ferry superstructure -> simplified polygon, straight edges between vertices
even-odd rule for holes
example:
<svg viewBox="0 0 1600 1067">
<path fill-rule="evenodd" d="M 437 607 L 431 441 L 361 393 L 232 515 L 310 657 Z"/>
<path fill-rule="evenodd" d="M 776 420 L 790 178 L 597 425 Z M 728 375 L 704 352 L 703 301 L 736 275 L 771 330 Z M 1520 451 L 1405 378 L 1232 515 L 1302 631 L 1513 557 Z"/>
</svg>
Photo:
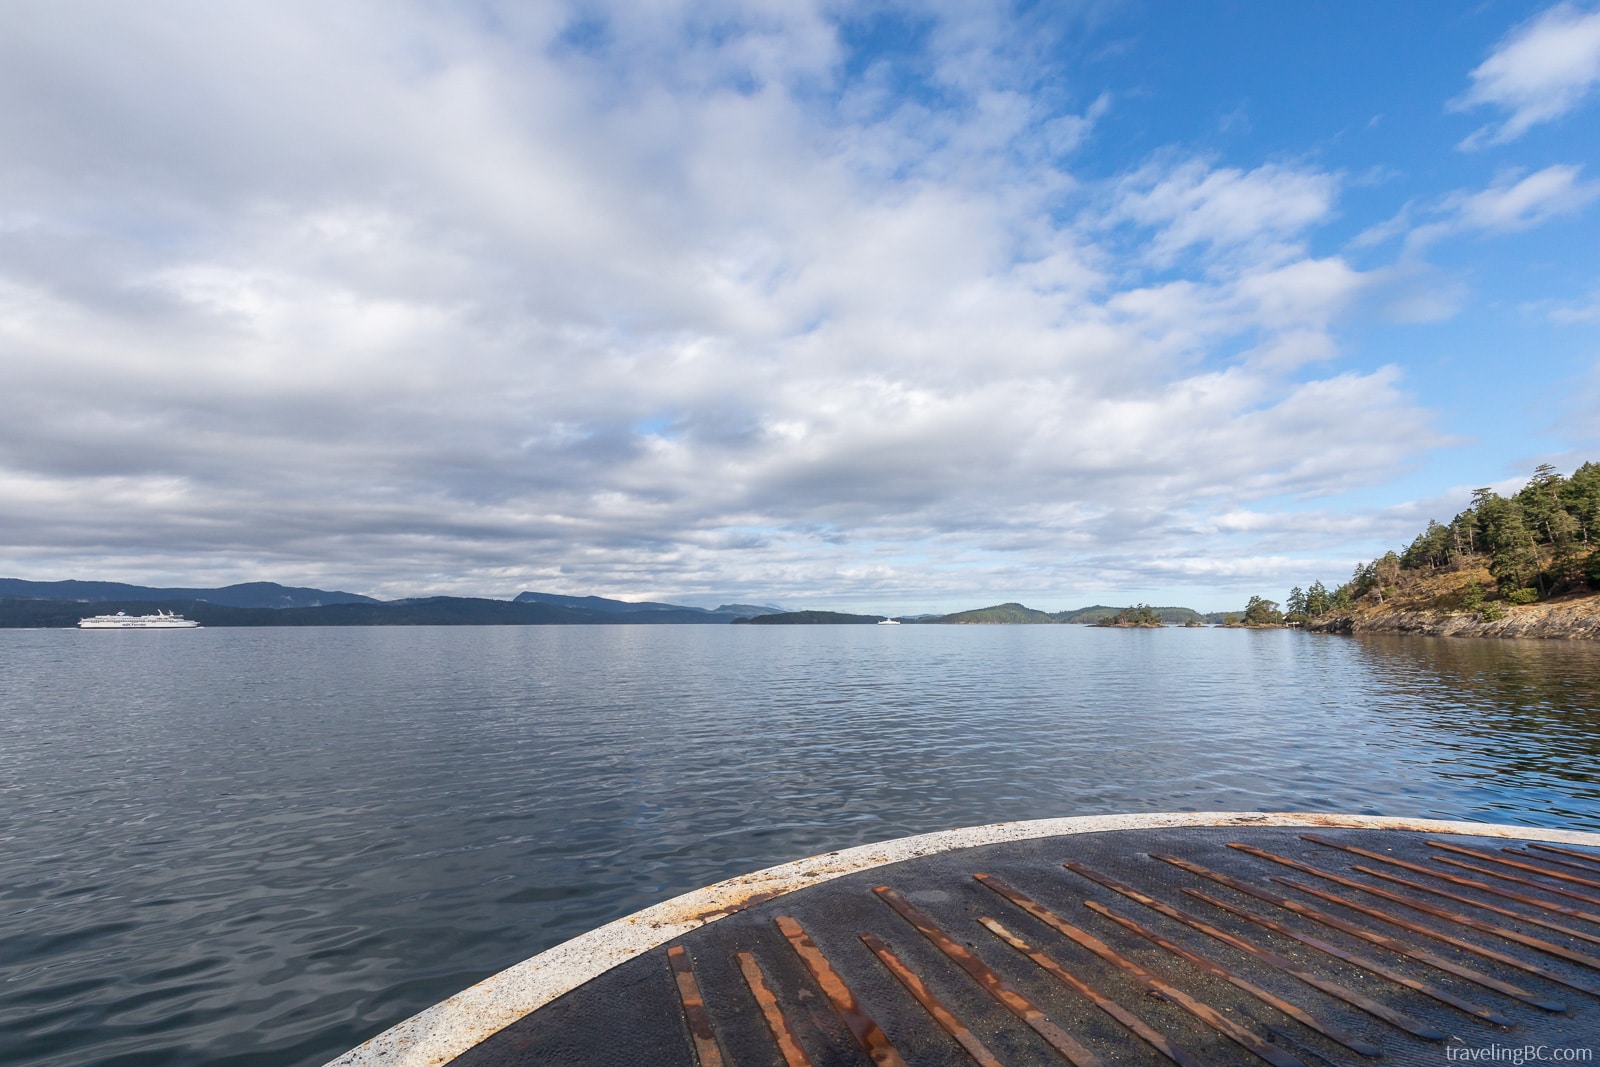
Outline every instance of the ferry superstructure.
<svg viewBox="0 0 1600 1067">
<path fill-rule="evenodd" d="M 157 613 L 137 616 L 131 616 L 124 612 L 118 612 L 113 615 L 101 615 L 80 619 L 77 627 L 87 629 L 134 629 L 157 628 L 196 628 L 201 625 L 196 621 L 188 620 L 173 612 L 163 612 L 158 609 Z"/>
</svg>

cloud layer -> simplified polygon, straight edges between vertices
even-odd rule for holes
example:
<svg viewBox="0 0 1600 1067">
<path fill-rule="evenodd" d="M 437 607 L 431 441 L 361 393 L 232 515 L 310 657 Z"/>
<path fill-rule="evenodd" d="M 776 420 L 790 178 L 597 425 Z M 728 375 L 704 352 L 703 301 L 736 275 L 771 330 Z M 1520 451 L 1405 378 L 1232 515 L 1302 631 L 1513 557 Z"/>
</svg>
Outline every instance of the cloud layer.
<svg viewBox="0 0 1600 1067">
<path fill-rule="evenodd" d="M 1571 3 L 1559 3 L 1512 31 L 1483 63 L 1471 72 L 1472 86 L 1454 105 L 1462 110 L 1488 105 L 1508 113 L 1502 122 L 1480 128 L 1462 143 L 1462 148 L 1473 149 L 1515 141 L 1536 125 L 1553 121 L 1573 110 L 1600 84 L 1600 10 L 1587 10 Z"/>
<path fill-rule="evenodd" d="M 1204 154 L 1160 153 L 1110 177 L 1079 174 L 1074 153 L 1118 112 L 1115 96 L 1041 94 L 1036 67 L 1004 44 L 1017 29 L 980 8 L 928 20 L 914 54 L 861 60 L 830 8 L 805 4 L 559 7 L 293 3 L 228 6 L 32 4 L 0 43 L 0 386 L 13 401 L 0 429 L 4 568 L 27 577 L 280 578 L 392 595 L 432 590 L 507 596 L 521 588 L 687 598 L 744 595 L 806 603 L 957 604 L 1011 590 L 1081 601 L 1107 591 L 1299 578 L 1309 541 L 1285 536 L 1335 519 L 1277 516 L 1281 500 L 1313 500 L 1387 477 L 1444 439 L 1396 369 L 1341 367 L 1337 328 L 1383 276 L 1312 245 L 1340 207 L 1342 175 L 1306 162 L 1227 166 Z M 1561 113 L 1593 79 L 1576 60 L 1556 86 L 1519 75 L 1537 42 L 1595 19 L 1563 6 L 1522 30 L 1476 72 L 1468 101 L 1512 109 L 1495 140 Z M 1447 204 L 1451 226 L 1515 230 L 1594 197 L 1575 167 L 1553 167 Z M 1378 516 L 1364 526 L 1383 535 L 1405 521 Z"/>
</svg>

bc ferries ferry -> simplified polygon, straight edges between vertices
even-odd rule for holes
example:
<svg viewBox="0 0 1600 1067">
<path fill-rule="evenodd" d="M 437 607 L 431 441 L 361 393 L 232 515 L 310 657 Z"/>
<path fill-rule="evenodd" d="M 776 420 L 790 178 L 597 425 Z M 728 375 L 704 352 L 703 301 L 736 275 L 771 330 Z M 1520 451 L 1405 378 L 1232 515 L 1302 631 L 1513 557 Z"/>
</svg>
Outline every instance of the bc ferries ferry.
<svg viewBox="0 0 1600 1067">
<path fill-rule="evenodd" d="M 77 627 L 88 629 L 176 628 L 197 628 L 200 624 L 196 621 L 188 620 L 172 612 L 162 612 L 158 609 L 157 613 L 132 617 L 121 611 L 113 615 L 102 615 L 80 619 Z"/>
</svg>

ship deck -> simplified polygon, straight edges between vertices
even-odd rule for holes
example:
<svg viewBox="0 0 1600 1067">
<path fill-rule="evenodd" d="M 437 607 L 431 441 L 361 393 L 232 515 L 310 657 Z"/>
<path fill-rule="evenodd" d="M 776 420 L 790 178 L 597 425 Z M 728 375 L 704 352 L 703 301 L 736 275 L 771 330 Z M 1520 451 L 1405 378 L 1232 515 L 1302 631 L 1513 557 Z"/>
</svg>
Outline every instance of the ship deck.
<svg viewBox="0 0 1600 1067">
<path fill-rule="evenodd" d="M 569 1065 L 1032 1065 L 1423 1064 L 1511 1058 L 1513 1049 L 1543 1048 L 1547 1059 L 1600 1057 L 1600 835 L 1344 816 L 1220 814 L 1006 824 L 849 850 L 734 880 L 639 913 L 534 958 L 414 1018 L 335 1062 L 340 1064 Z"/>
</svg>

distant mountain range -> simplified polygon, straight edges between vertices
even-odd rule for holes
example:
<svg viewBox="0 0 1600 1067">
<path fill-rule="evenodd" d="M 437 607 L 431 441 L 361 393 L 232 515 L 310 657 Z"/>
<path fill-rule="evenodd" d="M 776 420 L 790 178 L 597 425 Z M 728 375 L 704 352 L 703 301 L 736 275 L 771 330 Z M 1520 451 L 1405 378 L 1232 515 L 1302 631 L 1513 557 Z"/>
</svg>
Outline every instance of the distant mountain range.
<svg viewBox="0 0 1600 1067">
<path fill-rule="evenodd" d="M 806 625 L 875 624 L 884 619 L 884 616 L 854 614 L 826 611 L 809 610 L 805 611 L 772 613 L 734 619 L 735 624 L 788 625 Z"/>
<path fill-rule="evenodd" d="M 157 610 L 176 611 L 207 626 L 728 624 L 738 620 L 766 624 L 798 623 L 825 624 L 873 622 L 882 617 L 819 611 L 789 612 L 775 605 L 724 604 L 712 609 L 658 602 L 633 602 L 597 597 L 523 591 L 510 601 L 459 597 L 428 597 L 383 601 L 357 594 L 259 582 L 242 583 L 218 588 L 152 587 L 113 582 L 75 581 L 41 582 L 0 578 L 0 627 L 72 627 L 86 614 L 113 613 L 146 614 Z M 1006 624 L 1095 623 L 1114 615 L 1122 609 L 1103 605 L 1048 613 L 1014 602 L 944 615 L 901 616 L 903 622 L 921 624 Z M 1225 613 L 1202 614 L 1181 606 L 1151 609 L 1166 623 L 1221 622 Z"/>
<path fill-rule="evenodd" d="M 725 604 L 713 609 L 653 602 L 628 602 L 592 596 L 581 597 L 526 591 L 509 601 L 482 598 L 428 597 L 385 601 L 346 592 L 284 586 L 269 582 L 246 583 L 217 588 L 170 588 L 92 581 L 37 582 L 18 579 L 0 579 L 0 627 L 72 627 L 85 615 L 123 611 L 133 615 L 173 610 L 206 626 L 493 625 L 720 624 L 729 624 L 736 618 L 782 612 L 774 605 Z"/>
<path fill-rule="evenodd" d="M 1019 603 L 1011 602 L 990 607 L 965 611 L 942 616 L 906 617 L 902 621 L 929 624 L 1094 624 L 1116 615 L 1122 608 L 1100 605 L 1051 613 L 1026 607 Z M 1150 609 L 1165 623 L 1176 624 L 1207 621 L 1208 617 L 1186 607 L 1159 607 Z"/>
<path fill-rule="evenodd" d="M 353 593 L 284 586 L 270 582 L 251 582 L 216 588 L 159 588 L 111 582 L 69 580 L 44 582 L 0 578 L 0 597 L 90 603 L 129 601 L 160 603 L 176 601 L 196 601 L 241 608 L 296 608 L 340 604 L 379 604 L 379 600 Z"/>
<path fill-rule="evenodd" d="M 642 612 L 698 612 L 706 614 L 732 617 L 782 613 L 785 609 L 770 605 L 725 604 L 712 610 L 658 602 L 628 602 L 594 596 L 574 596 L 526 591 L 516 595 L 514 603 L 541 603 L 582 610 L 616 614 L 630 614 Z"/>
</svg>

